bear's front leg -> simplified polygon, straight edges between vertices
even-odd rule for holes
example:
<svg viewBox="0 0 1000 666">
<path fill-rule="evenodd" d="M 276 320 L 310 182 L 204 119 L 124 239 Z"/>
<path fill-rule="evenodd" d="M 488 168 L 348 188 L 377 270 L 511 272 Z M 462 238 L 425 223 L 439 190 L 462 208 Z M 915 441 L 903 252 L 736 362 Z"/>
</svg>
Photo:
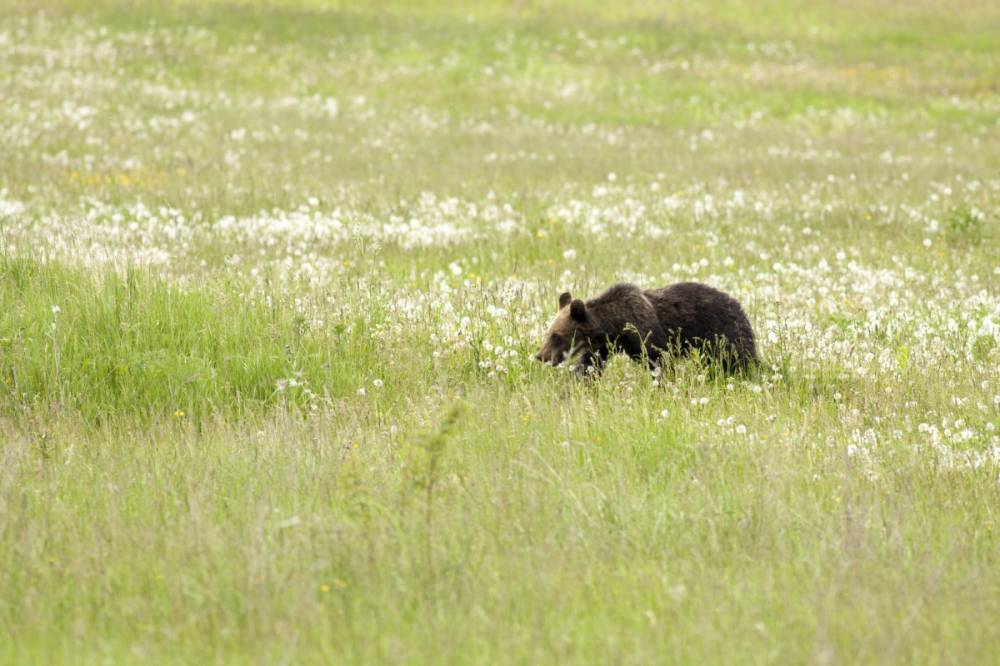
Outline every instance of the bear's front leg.
<svg viewBox="0 0 1000 666">
<path fill-rule="evenodd" d="M 645 363 L 652 373 L 659 366 L 661 357 L 667 346 L 667 338 L 658 325 L 649 327 L 643 334 L 634 326 L 628 325 L 625 332 L 617 342 L 621 348 L 632 360 Z"/>
</svg>

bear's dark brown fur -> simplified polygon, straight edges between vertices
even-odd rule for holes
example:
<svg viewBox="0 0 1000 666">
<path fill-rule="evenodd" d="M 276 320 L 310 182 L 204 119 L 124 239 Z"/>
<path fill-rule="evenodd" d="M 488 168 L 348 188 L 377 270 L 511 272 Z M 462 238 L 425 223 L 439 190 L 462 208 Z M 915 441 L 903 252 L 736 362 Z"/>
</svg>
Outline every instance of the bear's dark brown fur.
<svg viewBox="0 0 1000 666">
<path fill-rule="evenodd" d="M 643 290 L 633 284 L 617 284 L 595 298 L 585 302 L 564 292 L 559 299 L 559 312 L 547 335 L 541 350 L 536 356 L 538 360 L 557 365 L 568 359 L 579 357 L 578 366 L 582 371 L 599 372 L 611 353 L 621 351 L 634 359 L 646 359 L 651 367 L 658 367 L 664 354 L 683 355 L 697 348 L 704 357 L 720 361 L 726 370 L 743 369 L 756 360 L 754 333 L 747 317 L 737 300 L 716 289 L 702 283 L 684 282 L 657 289 Z"/>
</svg>

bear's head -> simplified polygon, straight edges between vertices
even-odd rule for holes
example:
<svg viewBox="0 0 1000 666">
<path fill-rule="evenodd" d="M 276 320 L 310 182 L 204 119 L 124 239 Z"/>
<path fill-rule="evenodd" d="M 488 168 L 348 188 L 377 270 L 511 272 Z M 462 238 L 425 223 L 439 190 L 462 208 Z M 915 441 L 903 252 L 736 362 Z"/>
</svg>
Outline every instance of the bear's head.
<svg viewBox="0 0 1000 666">
<path fill-rule="evenodd" d="M 581 368 L 585 370 L 593 364 L 595 351 L 592 347 L 593 331 L 593 322 L 585 303 L 579 299 L 573 299 L 569 292 L 564 292 L 559 299 L 559 313 L 549 329 L 541 349 L 534 357 L 538 360 L 556 366 L 569 359 L 579 355 Z"/>
</svg>

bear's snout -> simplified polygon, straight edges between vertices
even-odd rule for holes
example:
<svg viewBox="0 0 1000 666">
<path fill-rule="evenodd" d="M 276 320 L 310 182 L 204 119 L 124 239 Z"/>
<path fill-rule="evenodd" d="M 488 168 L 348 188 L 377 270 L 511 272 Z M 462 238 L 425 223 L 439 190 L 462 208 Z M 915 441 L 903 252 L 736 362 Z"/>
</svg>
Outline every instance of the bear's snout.
<svg viewBox="0 0 1000 666">
<path fill-rule="evenodd" d="M 559 364 L 561 355 L 557 355 L 543 348 L 542 350 L 535 354 L 533 358 L 537 361 L 547 364 L 555 366 Z"/>
</svg>

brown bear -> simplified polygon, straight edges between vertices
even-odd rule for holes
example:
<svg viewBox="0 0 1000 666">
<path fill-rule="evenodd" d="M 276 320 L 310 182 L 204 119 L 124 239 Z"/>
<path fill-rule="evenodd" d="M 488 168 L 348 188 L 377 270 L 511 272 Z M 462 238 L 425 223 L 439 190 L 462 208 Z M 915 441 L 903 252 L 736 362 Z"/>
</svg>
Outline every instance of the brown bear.
<svg viewBox="0 0 1000 666">
<path fill-rule="evenodd" d="M 645 359 L 652 369 L 658 367 L 663 355 L 685 355 L 695 348 L 707 359 L 719 361 L 726 371 L 744 369 L 756 361 L 755 337 L 750 323 L 739 302 L 725 293 L 707 285 L 694 282 L 682 282 L 658 289 L 644 290 L 632 284 L 617 284 L 595 298 L 586 301 L 574 299 L 568 291 L 559 297 L 559 312 L 548 332 L 542 348 L 535 358 L 555 366 L 569 359 L 577 358 L 577 371 L 598 374 L 612 352 L 621 350 L 634 360 Z"/>
</svg>

